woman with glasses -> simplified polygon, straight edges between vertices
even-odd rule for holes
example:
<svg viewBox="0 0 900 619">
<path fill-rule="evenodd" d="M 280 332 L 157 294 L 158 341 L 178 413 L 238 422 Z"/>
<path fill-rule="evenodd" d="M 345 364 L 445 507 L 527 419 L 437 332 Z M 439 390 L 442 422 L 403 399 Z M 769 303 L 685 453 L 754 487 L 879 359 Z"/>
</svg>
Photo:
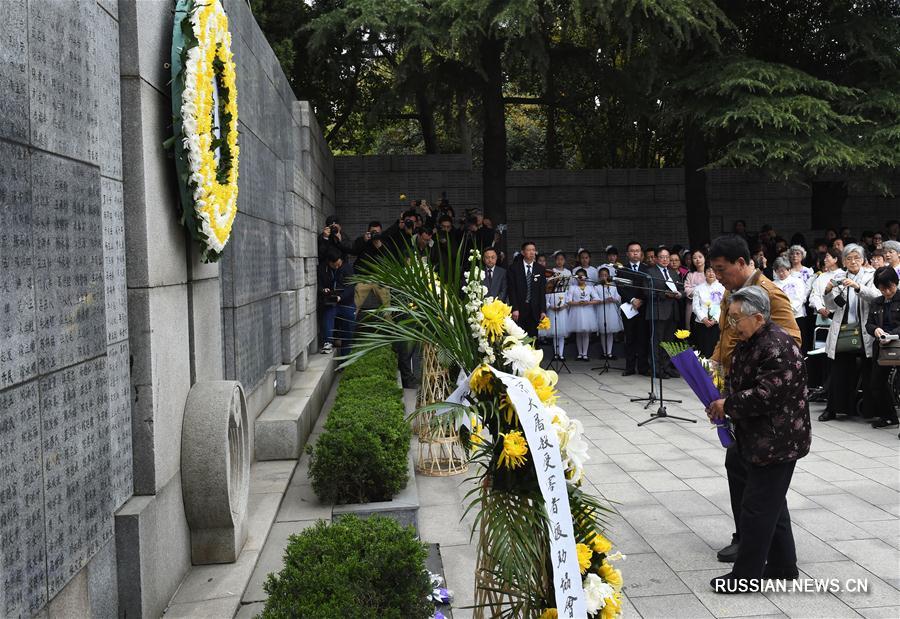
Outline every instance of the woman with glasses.
<svg viewBox="0 0 900 619">
<path fill-rule="evenodd" d="M 829 387 L 828 408 L 818 417 L 821 422 L 835 419 L 838 414 L 856 415 L 857 385 L 861 377 L 864 385 L 868 383 L 870 364 L 873 352 L 873 337 L 864 331 L 863 327 L 869 312 L 869 304 L 881 295 L 873 283 L 874 270 L 864 266 L 865 250 L 858 244 L 850 244 L 842 251 L 842 259 L 846 270 L 846 274 L 834 278 L 827 283 L 824 290 L 825 307 L 832 312 L 832 321 L 826 342 L 826 354 L 832 361 L 832 376 Z M 863 415 L 871 414 L 864 406 Z"/>
</svg>

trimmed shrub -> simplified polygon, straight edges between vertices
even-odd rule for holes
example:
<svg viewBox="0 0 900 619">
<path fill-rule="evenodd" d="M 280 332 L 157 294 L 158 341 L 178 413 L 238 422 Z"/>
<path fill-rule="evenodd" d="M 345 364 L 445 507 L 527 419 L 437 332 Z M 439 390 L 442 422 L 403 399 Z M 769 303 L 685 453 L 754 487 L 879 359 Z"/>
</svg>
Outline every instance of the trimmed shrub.
<svg viewBox="0 0 900 619">
<path fill-rule="evenodd" d="M 343 374 L 344 380 L 366 376 L 381 376 L 390 380 L 395 380 L 397 372 L 397 363 L 396 356 L 392 349 L 388 347 L 383 347 L 374 350 L 366 354 L 358 360 L 344 369 Z"/>
<path fill-rule="evenodd" d="M 308 618 L 313 619 L 342 619 L 354 617 L 373 617 L 395 619 L 425 619 L 433 615 L 434 607 L 429 598 L 431 586 L 425 567 L 426 547 L 417 540 L 412 527 L 403 527 L 392 519 L 376 516 L 363 520 L 353 516 L 347 516 L 329 525 L 320 521 L 313 527 L 290 537 L 285 553 L 283 569 L 277 574 L 269 574 L 264 587 L 269 596 L 261 616 L 264 619 Z"/>
<path fill-rule="evenodd" d="M 343 376 L 338 386 L 335 401 L 324 427 L 324 431 L 311 450 L 310 475 L 313 489 L 322 502 L 339 504 L 350 503 L 365 503 L 389 500 L 404 488 L 409 479 L 407 462 L 411 431 L 405 417 L 401 389 L 394 380 L 376 373 L 372 375 Z"/>
</svg>

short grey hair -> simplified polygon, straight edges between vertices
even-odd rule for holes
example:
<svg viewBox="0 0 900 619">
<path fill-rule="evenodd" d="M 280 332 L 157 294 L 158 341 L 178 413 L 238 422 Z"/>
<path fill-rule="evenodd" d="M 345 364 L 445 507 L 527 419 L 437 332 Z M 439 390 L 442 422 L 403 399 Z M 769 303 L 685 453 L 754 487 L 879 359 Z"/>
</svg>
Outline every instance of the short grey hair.
<svg viewBox="0 0 900 619">
<path fill-rule="evenodd" d="M 892 250 L 900 254 L 900 241 L 889 240 L 883 242 L 882 247 L 882 251 L 890 251 Z"/>
<path fill-rule="evenodd" d="M 771 302 L 768 294 L 761 286 L 751 286 L 742 288 L 731 295 L 731 303 L 741 301 L 741 313 L 747 315 L 762 314 L 766 321 L 770 320 L 771 310 Z"/>
<path fill-rule="evenodd" d="M 782 268 L 789 270 L 792 268 L 788 259 L 784 256 L 780 256 L 774 260 L 773 265 L 773 271 L 776 271 Z"/>
<path fill-rule="evenodd" d="M 858 254 L 861 259 L 865 261 L 866 255 L 864 248 L 860 245 L 855 243 L 851 243 L 844 248 L 842 254 L 842 258 L 845 262 L 847 258 L 852 252 Z"/>
<path fill-rule="evenodd" d="M 790 246 L 788 250 L 788 254 L 795 252 L 799 252 L 804 260 L 807 255 L 807 250 L 803 246 L 798 244 L 799 245 L 794 245 Z"/>
</svg>

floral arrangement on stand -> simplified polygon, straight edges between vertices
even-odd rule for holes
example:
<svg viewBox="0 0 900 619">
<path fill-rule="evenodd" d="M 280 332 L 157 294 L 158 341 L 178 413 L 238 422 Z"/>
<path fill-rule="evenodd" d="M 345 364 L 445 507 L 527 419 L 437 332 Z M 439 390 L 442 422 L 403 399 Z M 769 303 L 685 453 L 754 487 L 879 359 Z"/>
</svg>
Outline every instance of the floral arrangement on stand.
<svg viewBox="0 0 900 619">
<path fill-rule="evenodd" d="M 201 260 L 208 263 L 217 261 L 228 242 L 237 210 L 239 155 L 237 95 L 235 65 L 232 53 L 228 19 L 220 0 L 178 0 L 175 12 L 172 53 L 172 96 L 174 136 L 168 143 L 174 150 L 181 195 L 181 220 L 201 247 Z"/>
<path fill-rule="evenodd" d="M 558 505 L 546 502 L 547 469 L 552 461 L 561 462 L 565 483 L 556 485 L 568 499 L 571 528 L 579 573 L 583 606 L 588 616 L 607 619 L 620 616 L 622 576 L 612 563 L 621 558 L 603 534 L 610 509 L 581 488 L 589 448 L 580 421 L 571 418 L 558 406 L 557 373 L 540 368 L 543 352 L 535 348 L 533 340 L 511 318 L 512 308 L 498 299 L 485 298 L 479 252 L 471 251 L 464 277 L 459 251 L 433 264 L 416 257 L 412 249 L 378 261 L 356 276 L 357 280 L 390 288 L 391 304 L 369 313 L 347 364 L 373 348 L 401 342 L 431 343 L 449 366 L 459 368 L 458 389 L 449 401 L 422 408 L 416 414 L 435 413 L 450 416 L 459 428 L 460 437 L 475 467 L 474 486 L 467 496 L 468 509 L 476 512 L 473 534 L 478 531 L 478 553 L 476 573 L 476 617 L 573 617 L 571 599 L 557 599 L 559 581 L 554 581 L 554 569 L 566 556 L 550 549 L 559 540 L 560 528 L 551 531 L 551 513 L 557 514 Z M 548 444 L 529 444 L 527 424 L 533 433 L 533 422 L 552 432 L 558 449 L 555 459 L 535 455 Z M 529 404 L 540 402 L 540 415 L 522 409 L 522 393 L 512 393 L 510 384 L 528 385 Z M 551 429 L 542 426 L 545 418 Z"/>
</svg>

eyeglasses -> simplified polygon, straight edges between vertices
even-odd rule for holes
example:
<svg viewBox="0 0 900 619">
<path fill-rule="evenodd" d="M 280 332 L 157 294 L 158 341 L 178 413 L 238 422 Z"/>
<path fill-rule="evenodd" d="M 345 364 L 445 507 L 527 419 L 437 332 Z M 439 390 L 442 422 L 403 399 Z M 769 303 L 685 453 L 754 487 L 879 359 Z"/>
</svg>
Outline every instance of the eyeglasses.
<svg viewBox="0 0 900 619">
<path fill-rule="evenodd" d="M 750 317 L 749 315 L 741 315 L 740 318 L 734 318 L 734 315 L 728 314 L 726 318 L 727 324 L 732 328 L 736 328 L 739 323 L 743 320 Z"/>
</svg>

